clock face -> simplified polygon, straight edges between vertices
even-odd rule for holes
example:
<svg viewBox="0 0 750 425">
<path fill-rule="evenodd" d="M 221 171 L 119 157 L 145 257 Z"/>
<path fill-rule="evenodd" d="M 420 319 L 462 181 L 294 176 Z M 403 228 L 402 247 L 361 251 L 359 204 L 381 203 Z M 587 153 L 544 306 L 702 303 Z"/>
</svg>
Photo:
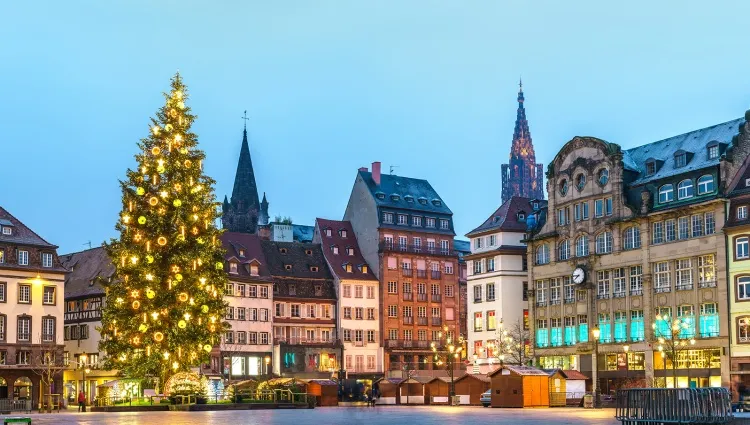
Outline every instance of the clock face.
<svg viewBox="0 0 750 425">
<path fill-rule="evenodd" d="M 585 279 L 585 271 L 581 268 L 579 267 L 574 270 L 572 277 L 574 283 L 579 284 L 583 283 Z"/>
</svg>

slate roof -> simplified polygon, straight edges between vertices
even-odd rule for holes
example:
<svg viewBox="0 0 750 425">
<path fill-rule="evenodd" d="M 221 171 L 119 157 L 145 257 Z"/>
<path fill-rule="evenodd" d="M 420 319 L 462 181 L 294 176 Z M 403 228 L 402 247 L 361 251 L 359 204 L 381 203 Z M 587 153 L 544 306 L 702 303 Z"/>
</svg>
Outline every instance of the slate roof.
<svg viewBox="0 0 750 425">
<path fill-rule="evenodd" d="M 623 151 L 623 160 L 626 167 L 639 172 L 638 178 L 629 185 L 639 185 L 689 171 L 696 170 L 719 165 L 720 157 L 708 160 L 707 149 L 708 143 L 714 141 L 725 144 L 730 144 L 733 136 L 737 134 L 740 125 L 744 122 L 744 117 L 708 127 L 633 148 Z M 695 154 L 685 167 L 674 168 L 674 153 L 679 150 L 683 150 Z M 654 175 L 645 176 L 645 163 L 650 157 L 664 162 Z"/>
<path fill-rule="evenodd" d="M 12 227 L 12 235 L 5 235 L 0 232 L 0 242 L 15 244 L 52 248 L 56 249 L 58 247 L 50 243 L 45 240 L 15 217 L 2 207 L 0 207 L 0 220 L 2 220 L 2 226 L 8 226 Z"/>
<path fill-rule="evenodd" d="M 63 266 L 70 271 L 65 276 L 65 299 L 85 297 L 105 294 L 105 290 L 102 284 L 108 282 L 115 272 L 115 268 L 111 260 L 103 247 L 98 247 L 82 251 L 58 256 Z"/>
<path fill-rule="evenodd" d="M 313 242 L 314 232 L 314 226 L 292 224 L 293 236 L 293 241 L 297 242 L 308 243 Z"/>
<path fill-rule="evenodd" d="M 229 277 L 238 277 L 263 281 L 271 281 L 271 275 L 266 263 L 266 261 L 258 234 L 252 234 L 236 232 L 225 232 L 220 237 L 223 247 L 226 251 L 225 258 L 227 262 L 225 265 L 225 270 L 228 274 L 229 270 L 228 260 L 235 259 L 239 264 L 237 270 L 237 274 L 230 274 Z M 258 276 L 250 276 L 249 264 L 255 259 L 259 263 L 258 270 Z M 240 250 L 244 250 L 244 257 L 240 255 Z"/>
<path fill-rule="evenodd" d="M 496 231 L 517 232 L 522 233 L 526 231 L 526 222 L 525 218 L 532 210 L 531 199 L 527 198 L 514 196 L 504 203 L 479 226 L 466 235 L 468 238 L 474 235 L 491 231 Z M 523 220 L 517 220 L 517 214 L 522 211 L 525 213 Z"/>
<path fill-rule="evenodd" d="M 468 254 L 471 252 L 471 248 L 470 241 L 466 240 L 454 239 L 454 251 L 458 252 L 460 256 L 464 254 Z"/>
<path fill-rule="evenodd" d="M 376 204 L 380 207 L 388 207 L 451 215 L 453 214 L 446 204 L 433 188 L 427 180 L 399 176 L 391 174 L 381 174 L 381 180 L 379 185 L 375 184 L 371 172 L 360 170 L 359 172 L 371 193 Z M 390 197 L 395 194 L 399 196 L 399 200 L 395 201 Z M 378 199 L 377 193 L 384 193 L 384 199 Z M 405 196 L 411 196 L 414 202 L 407 202 Z M 419 198 L 423 198 L 427 200 L 426 205 L 419 202 Z M 434 205 L 432 200 L 440 200 L 440 205 Z"/>
<path fill-rule="evenodd" d="M 332 276 L 329 271 L 320 244 L 292 242 L 279 242 L 263 240 L 261 246 L 266 259 L 269 272 L 273 278 L 275 287 L 274 298 L 281 297 L 287 297 L 329 299 L 336 299 Z M 295 285 L 296 294 L 290 296 L 289 289 L 290 283 Z M 321 288 L 320 295 L 316 295 L 315 288 L 319 284 Z M 317 271 L 312 271 L 311 267 L 317 267 Z M 287 266 L 292 266 L 288 271 Z"/>
<path fill-rule="evenodd" d="M 317 218 L 316 223 L 321 239 L 322 250 L 326 260 L 330 266 L 332 274 L 343 280 L 350 279 L 378 281 L 371 269 L 362 255 L 353 229 L 349 221 L 340 221 Z M 347 272 L 344 267 L 345 264 L 352 264 L 352 272 Z M 354 248 L 354 256 L 347 255 L 347 248 Z M 363 273 L 359 268 L 363 265 L 367 265 L 367 272 Z M 334 254 L 331 246 L 338 246 L 338 254 Z M 325 229 L 331 229 L 331 237 L 326 236 Z M 346 231 L 346 239 L 341 236 L 341 229 Z"/>
</svg>

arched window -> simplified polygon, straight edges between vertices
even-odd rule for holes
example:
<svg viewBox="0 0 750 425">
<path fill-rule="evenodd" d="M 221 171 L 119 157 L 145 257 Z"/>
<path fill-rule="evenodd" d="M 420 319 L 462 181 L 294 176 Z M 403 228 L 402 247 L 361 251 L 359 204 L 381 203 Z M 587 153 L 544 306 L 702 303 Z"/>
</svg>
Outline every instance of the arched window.
<svg viewBox="0 0 750 425">
<path fill-rule="evenodd" d="M 599 234 L 596 239 L 596 254 L 604 254 L 611 253 L 612 251 L 613 240 L 612 233 L 608 231 L 606 231 Z"/>
<path fill-rule="evenodd" d="M 576 256 L 581 257 L 588 256 L 589 252 L 588 237 L 583 235 L 576 239 Z"/>
<path fill-rule="evenodd" d="M 698 195 L 710 193 L 714 192 L 714 180 L 712 175 L 704 175 L 699 178 L 697 183 L 698 189 Z"/>
<path fill-rule="evenodd" d="M 637 226 L 632 226 L 625 229 L 623 233 L 623 237 L 624 241 L 623 246 L 625 250 L 635 249 L 640 248 L 641 244 L 640 231 Z"/>
<path fill-rule="evenodd" d="M 536 265 L 540 265 L 549 263 L 550 257 L 549 247 L 546 243 L 537 247 L 536 254 Z"/>
<path fill-rule="evenodd" d="M 559 191 L 562 196 L 564 196 L 567 194 L 568 188 L 568 184 L 567 179 L 563 179 L 559 184 Z"/>
<path fill-rule="evenodd" d="M 687 179 L 682 181 L 678 185 L 678 200 L 689 198 L 693 196 L 693 184 L 691 179 Z"/>
<path fill-rule="evenodd" d="M 585 186 L 586 182 L 586 176 L 582 173 L 581 173 L 576 176 L 576 186 L 579 191 L 582 191 Z"/>
<path fill-rule="evenodd" d="M 563 260 L 568 260 L 570 257 L 570 241 L 571 240 L 567 239 L 558 243 L 558 259 L 562 261 Z"/>
<path fill-rule="evenodd" d="M 603 186 L 607 184 L 609 177 L 609 170 L 605 168 L 602 169 L 598 171 L 598 181 L 601 186 Z"/>
<path fill-rule="evenodd" d="M 667 203 L 673 201 L 674 197 L 674 192 L 672 184 L 665 184 L 659 188 L 659 204 Z"/>
</svg>

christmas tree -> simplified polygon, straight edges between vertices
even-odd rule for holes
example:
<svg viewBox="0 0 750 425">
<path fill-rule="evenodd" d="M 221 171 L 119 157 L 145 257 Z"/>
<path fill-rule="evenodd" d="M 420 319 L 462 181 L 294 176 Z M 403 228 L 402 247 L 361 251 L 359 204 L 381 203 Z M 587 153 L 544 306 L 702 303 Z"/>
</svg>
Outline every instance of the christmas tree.
<svg viewBox="0 0 750 425">
<path fill-rule="evenodd" d="M 214 181 L 203 173 L 204 153 L 198 149 L 197 136 L 189 130 L 195 118 L 186 105 L 188 93 L 178 73 L 172 79 L 170 93 L 165 93 L 166 104 L 158 110 L 149 130 L 149 136 L 137 144 L 142 151 L 136 155 L 138 169 L 128 170 L 126 181 L 121 181 L 122 195 L 122 211 L 116 227 L 121 236 L 106 246 L 109 255 L 116 267 L 112 282 L 107 285 L 107 302 L 103 309 L 100 350 L 106 352 L 105 367 L 120 370 L 125 376 L 139 378 L 149 376 L 160 377 L 162 384 L 172 374 L 206 362 L 208 354 L 229 326 L 223 319 L 226 305 L 223 299 L 226 277 L 223 265 L 223 252 L 219 238 L 221 232 L 215 225 L 218 212 L 213 187 Z"/>
</svg>

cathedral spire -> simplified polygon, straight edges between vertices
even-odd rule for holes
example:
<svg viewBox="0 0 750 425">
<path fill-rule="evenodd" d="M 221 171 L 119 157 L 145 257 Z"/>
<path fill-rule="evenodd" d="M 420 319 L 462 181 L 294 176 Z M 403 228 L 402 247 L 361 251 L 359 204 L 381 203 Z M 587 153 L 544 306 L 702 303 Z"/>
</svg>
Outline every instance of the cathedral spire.
<svg viewBox="0 0 750 425">
<path fill-rule="evenodd" d="M 224 227 L 230 231 L 237 232 L 255 233 L 258 221 L 260 210 L 257 187 L 250 153 L 246 125 L 243 131 L 243 136 L 233 189 L 230 202 L 227 204 L 225 199 L 224 210 L 222 220 Z"/>
</svg>

